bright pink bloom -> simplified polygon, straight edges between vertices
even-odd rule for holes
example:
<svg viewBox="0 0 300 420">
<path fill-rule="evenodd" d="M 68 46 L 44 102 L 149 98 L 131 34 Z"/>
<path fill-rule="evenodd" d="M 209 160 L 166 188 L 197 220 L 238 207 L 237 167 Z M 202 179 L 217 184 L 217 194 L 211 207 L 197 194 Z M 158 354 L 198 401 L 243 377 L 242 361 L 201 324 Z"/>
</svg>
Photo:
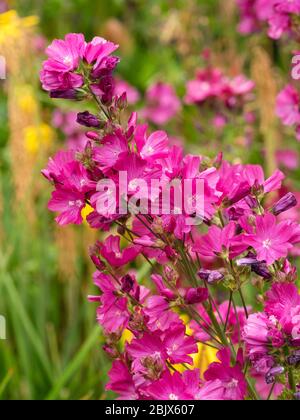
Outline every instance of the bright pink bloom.
<svg viewBox="0 0 300 420">
<path fill-rule="evenodd" d="M 251 358 L 257 355 L 262 356 L 267 355 L 268 351 L 268 346 L 269 342 L 268 338 L 269 328 L 269 321 L 267 316 L 263 313 L 258 313 L 256 314 L 251 314 L 248 319 L 244 328 L 243 333 L 243 338 L 245 341 L 247 346 L 247 350 Z"/>
<path fill-rule="evenodd" d="M 189 355 L 193 354 L 198 352 L 198 348 L 195 340 L 193 337 L 189 337 L 185 335 L 185 326 L 180 324 L 176 325 L 176 324 L 168 330 L 165 337 L 163 341 L 167 354 L 171 363 L 174 364 L 183 363 L 187 363 L 192 364 L 193 362 L 192 358 Z"/>
<path fill-rule="evenodd" d="M 164 374 L 160 380 L 155 382 L 147 388 L 147 395 L 154 400 L 193 400 L 194 396 L 191 391 L 193 391 L 191 387 L 187 385 L 182 376 L 176 371 L 173 375 L 168 371 L 164 373 Z"/>
<path fill-rule="evenodd" d="M 193 247 L 193 251 L 205 257 L 211 257 L 220 256 L 227 252 L 230 256 L 232 258 L 242 253 L 248 247 L 240 241 L 240 237 L 236 235 L 236 225 L 234 222 L 230 222 L 224 229 L 220 228 L 216 226 L 212 226 L 209 230 L 208 234 L 201 237 Z"/>
<path fill-rule="evenodd" d="M 97 310 L 97 320 L 107 333 L 119 333 L 127 327 L 130 315 L 127 307 L 128 303 L 128 299 L 120 294 L 116 293 L 120 288 L 120 287 L 113 278 L 97 271 L 94 275 L 94 284 L 102 291 L 102 295 L 98 298 L 94 297 L 90 297 L 90 301 L 98 301 L 102 304 Z"/>
<path fill-rule="evenodd" d="M 151 134 L 148 138 L 146 132 L 147 126 L 141 126 L 139 130 L 138 130 L 136 134 L 135 139 L 137 145 L 138 151 L 142 159 L 147 160 L 153 160 L 167 157 L 168 153 L 168 145 L 169 143 L 167 134 L 163 131 L 157 131 Z"/>
<path fill-rule="evenodd" d="M 147 301 L 144 312 L 148 319 L 147 325 L 150 331 L 158 331 L 156 330 L 164 331 L 168 330 L 172 324 L 176 323 L 181 322 L 178 315 L 170 309 L 169 303 L 167 299 L 162 296 L 150 296 Z"/>
<path fill-rule="evenodd" d="M 119 159 L 122 155 L 128 152 L 128 147 L 126 138 L 119 132 L 115 132 L 114 134 L 105 136 L 101 141 L 102 145 L 101 147 L 95 147 L 93 151 L 94 155 L 94 159 L 99 165 L 99 166 L 104 173 L 115 166 Z"/>
<path fill-rule="evenodd" d="M 286 333 L 292 335 L 293 339 L 298 340 L 300 339 L 300 296 L 297 287 L 293 284 L 285 283 L 280 284 L 274 284 L 271 289 L 267 294 L 267 300 L 265 310 L 269 317 L 275 317 L 278 321 Z"/>
<path fill-rule="evenodd" d="M 49 58 L 44 64 L 44 69 L 48 71 L 65 72 L 71 72 L 78 68 L 80 61 L 83 57 L 85 46 L 85 42 L 83 34 L 67 34 L 64 40 L 54 40 L 51 45 L 47 48 L 46 52 Z"/>
<path fill-rule="evenodd" d="M 140 252 L 140 246 L 131 246 L 122 250 L 120 248 L 120 237 L 111 235 L 105 241 L 102 246 L 101 253 L 103 257 L 107 260 L 110 265 L 116 267 L 120 267 L 125 265 L 134 260 Z"/>
<path fill-rule="evenodd" d="M 138 399 L 138 394 L 136 391 L 132 376 L 127 367 L 121 360 L 114 361 L 111 369 L 109 373 L 109 381 L 106 386 L 106 390 L 111 390 L 119 395 L 118 399 L 123 400 L 134 400 Z"/>
<path fill-rule="evenodd" d="M 60 215 L 55 219 L 57 223 L 63 226 L 70 224 L 81 224 L 83 219 L 82 218 L 81 213 L 83 209 L 86 205 L 85 200 L 85 194 L 82 192 L 72 191 L 61 189 L 57 189 L 52 193 L 52 197 L 48 205 L 49 210 L 60 213 Z"/>
<path fill-rule="evenodd" d="M 84 59 L 90 64 L 94 64 L 94 69 L 97 69 L 103 60 L 110 55 L 119 48 L 119 46 L 100 37 L 95 37 L 91 42 L 87 43 L 84 52 Z"/>
<path fill-rule="evenodd" d="M 293 229 L 289 223 L 284 221 L 278 224 L 275 216 L 270 213 L 268 213 L 263 216 L 256 216 L 256 232 L 253 234 L 245 234 L 243 238 L 244 245 L 245 244 L 253 247 L 257 254 L 257 259 L 260 261 L 264 261 L 269 265 L 282 258 L 287 256 L 289 250 L 293 248 Z"/>
<path fill-rule="evenodd" d="M 230 358 L 230 353 L 229 349 L 224 349 L 218 353 L 218 357 L 221 363 L 212 363 L 207 370 L 204 375 L 205 379 L 210 382 L 210 386 L 212 381 L 219 381 L 213 385 L 215 385 L 219 388 L 220 394 L 218 399 L 223 400 L 242 400 L 245 398 L 247 391 L 247 384 L 244 375 L 242 371 L 242 366 L 238 363 L 233 367 L 231 367 Z"/>
</svg>

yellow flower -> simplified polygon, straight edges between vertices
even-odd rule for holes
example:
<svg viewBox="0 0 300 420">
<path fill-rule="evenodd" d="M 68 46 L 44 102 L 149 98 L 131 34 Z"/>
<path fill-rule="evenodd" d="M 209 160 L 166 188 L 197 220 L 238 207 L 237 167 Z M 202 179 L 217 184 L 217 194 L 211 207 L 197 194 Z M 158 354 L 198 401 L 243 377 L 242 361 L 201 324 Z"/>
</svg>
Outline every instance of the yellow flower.
<svg viewBox="0 0 300 420">
<path fill-rule="evenodd" d="M 30 154 L 35 155 L 39 151 L 40 147 L 44 147 L 50 145 L 54 138 L 54 133 L 52 129 L 49 125 L 45 124 L 36 125 L 28 126 L 24 129 L 24 136 L 25 148 Z"/>
<path fill-rule="evenodd" d="M 123 334 L 121 338 L 120 343 L 122 347 L 123 349 L 124 347 L 126 342 L 130 343 L 132 340 L 134 336 L 133 336 L 132 332 L 127 329 L 123 332 Z"/>
<path fill-rule="evenodd" d="M 23 18 L 19 17 L 15 10 L 10 10 L 10 11 L 0 14 L 0 44 L 6 42 L 8 38 L 15 38 L 19 37 L 24 29 L 36 26 L 39 22 L 39 18 L 36 16 L 31 16 Z"/>
<path fill-rule="evenodd" d="M 36 115 L 38 111 L 38 104 L 34 95 L 34 91 L 32 86 L 28 85 L 25 85 L 18 87 L 18 107 L 25 113 L 32 115 Z"/>
<path fill-rule="evenodd" d="M 88 215 L 92 213 L 94 210 L 91 206 L 87 204 L 82 210 L 81 215 L 85 223 L 87 223 L 86 218 L 87 220 Z"/>
</svg>

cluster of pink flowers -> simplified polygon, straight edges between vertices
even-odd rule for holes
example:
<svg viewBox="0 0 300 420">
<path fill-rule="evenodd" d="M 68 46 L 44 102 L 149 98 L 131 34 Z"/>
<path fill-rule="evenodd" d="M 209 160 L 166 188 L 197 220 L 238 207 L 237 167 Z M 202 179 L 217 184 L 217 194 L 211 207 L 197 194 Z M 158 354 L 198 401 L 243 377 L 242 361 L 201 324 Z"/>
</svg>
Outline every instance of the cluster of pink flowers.
<svg viewBox="0 0 300 420">
<path fill-rule="evenodd" d="M 81 35 L 67 35 L 65 41 L 55 41 L 47 51 L 49 56 L 41 76 L 44 87 L 52 92 L 74 90 L 83 97 L 94 99 L 97 110 L 93 113 L 87 111 L 77 114 L 77 121 L 87 129 L 85 149 L 59 152 L 49 163 L 43 174 L 53 185 L 54 189 L 49 205 L 50 210 L 58 213 L 56 220 L 61 225 L 83 223 L 82 210 L 89 205 L 90 213 L 87 220 L 91 227 L 109 233 L 89 251 L 96 270 L 93 281 L 100 290 L 100 296 L 90 296 L 90 301 L 98 303 L 97 320 L 102 327 L 106 338 L 104 349 L 113 361 L 107 387 L 124 399 L 204 400 L 213 399 L 228 400 L 259 399 L 255 384 L 256 376 L 266 374 L 267 385 L 279 377 L 286 389 L 290 391 L 289 398 L 298 398 L 296 370 L 299 345 L 299 297 L 294 283 L 296 279 L 295 268 L 288 262 L 288 256 L 300 241 L 300 225 L 292 219 L 280 219 L 280 215 L 298 205 L 295 196 L 289 192 L 269 206 L 263 204 L 269 193 L 273 196 L 282 186 L 284 175 L 279 169 L 268 179 L 259 165 L 232 165 L 219 155 L 213 160 L 197 155 L 184 155 L 183 149 L 169 144 L 168 136 L 163 130 L 148 134 L 148 126 L 139 124 L 137 114 L 133 113 L 127 121 L 122 118 L 127 102 L 125 93 L 116 94 L 108 80 L 113 80 L 112 71 L 119 59 L 109 56 L 117 47 L 99 37 L 87 44 Z M 234 106 L 254 89 L 252 83 L 242 78 L 230 80 L 215 70 L 199 73 L 198 81 L 191 82 L 187 101 L 199 103 L 218 97 L 227 106 Z M 99 211 L 98 204 L 105 194 L 97 188 L 99 181 L 113 182 L 119 194 L 122 188 L 119 172 L 127 172 L 127 200 L 136 197 L 136 207 L 153 200 L 160 204 L 146 213 L 120 212 L 118 207 L 108 208 L 106 215 Z M 200 219 L 198 209 L 192 214 L 177 209 L 178 203 L 172 201 L 172 211 L 166 215 L 162 202 L 165 186 L 178 179 L 194 181 L 187 197 L 189 202 L 197 201 L 196 181 L 202 181 L 204 204 Z M 264 312 L 256 315 L 244 299 L 244 284 L 251 279 L 260 292 L 273 283 L 267 297 Z M 200 372 L 193 362 L 201 344 L 217 351 L 218 361 L 211 364 L 205 372 Z M 159 181 L 161 188 L 153 197 L 145 196 L 139 189 L 137 181 L 142 179 L 147 186 L 154 180 Z M 150 266 L 148 278 L 137 270 L 141 261 Z M 270 369 L 266 372 L 255 368 L 263 363 Z M 256 372 L 248 369 L 250 361 Z M 162 103 L 162 113 L 165 118 L 165 108 Z M 224 294 L 216 293 L 221 288 Z"/>
<path fill-rule="evenodd" d="M 208 64 L 208 66 L 197 71 L 195 79 L 187 82 L 187 90 L 185 98 L 185 102 L 190 105 L 195 104 L 203 108 L 204 105 L 213 110 L 214 116 L 214 125 L 218 127 L 224 126 L 228 121 L 230 114 L 236 113 L 244 111 L 245 104 L 253 99 L 253 91 L 255 86 L 254 82 L 248 79 L 243 75 L 239 75 L 233 78 L 226 77 L 223 71 Z"/>
<path fill-rule="evenodd" d="M 300 13 L 300 0 L 237 0 L 238 6 L 240 11 L 241 21 L 239 25 L 239 29 L 241 33 L 246 34 L 252 33 L 258 31 L 266 24 L 268 25 L 268 35 L 273 39 L 279 39 L 284 34 L 293 34 L 294 30 L 294 23 L 296 18 Z"/>
<path fill-rule="evenodd" d="M 297 89 L 293 85 L 289 84 L 278 94 L 276 106 L 276 114 L 281 120 L 284 125 L 289 126 L 295 127 L 296 131 L 296 137 L 299 142 L 300 140 L 300 95 Z"/>
</svg>

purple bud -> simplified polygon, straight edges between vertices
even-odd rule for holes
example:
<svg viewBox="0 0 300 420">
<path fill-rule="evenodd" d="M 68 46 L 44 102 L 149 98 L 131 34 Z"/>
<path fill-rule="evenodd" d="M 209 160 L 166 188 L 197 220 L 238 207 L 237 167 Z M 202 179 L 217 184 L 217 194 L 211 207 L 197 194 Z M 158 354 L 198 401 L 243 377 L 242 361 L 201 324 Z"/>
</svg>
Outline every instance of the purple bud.
<svg viewBox="0 0 300 420">
<path fill-rule="evenodd" d="M 201 277 L 199 278 L 211 284 L 217 283 L 217 282 L 221 281 L 224 277 L 224 275 L 218 271 L 214 270 L 214 271 L 202 269 L 198 272 L 198 276 Z"/>
<path fill-rule="evenodd" d="M 68 90 L 54 90 L 50 92 L 50 97 L 53 99 L 61 99 L 76 100 L 80 100 L 84 99 L 85 95 L 83 94 L 82 94 L 74 89 L 70 89 Z"/>
<path fill-rule="evenodd" d="M 186 294 L 185 297 L 185 302 L 188 304 L 196 304 L 201 303 L 207 300 L 209 296 L 208 290 L 206 288 L 202 288 L 201 287 L 197 288 L 192 288 L 188 289 Z"/>
<path fill-rule="evenodd" d="M 285 370 L 284 367 L 278 366 L 277 367 L 271 368 L 267 374 L 266 373 L 265 379 L 267 384 L 269 385 L 275 382 L 277 376 L 278 376 L 284 373 Z"/>
<path fill-rule="evenodd" d="M 78 113 L 77 118 L 77 123 L 79 123 L 81 125 L 88 127 L 100 128 L 100 122 L 97 116 L 96 116 L 92 114 L 87 111 L 80 113 Z"/>
<path fill-rule="evenodd" d="M 240 201 L 250 194 L 251 192 L 251 187 L 249 187 L 249 183 L 247 182 L 245 182 L 241 184 L 238 190 L 233 197 L 232 197 L 229 202 L 231 206 L 232 205 Z"/>
<path fill-rule="evenodd" d="M 245 200 L 248 206 L 252 209 L 257 207 L 258 203 L 256 198 L 251 196 L 252 195 L 247 195 L 249 196 L 245 197 Z"/>
<path fill-rule="evenodd" d="M 266 263 L 260 262 L 259 263 L 251 265 L 251 270 L 259 276 L 267 280 L 273 279 L 272 278 L 272 276 L 270 272 Z"/>
<path fill-rule="evenodd" d="M 242 259 L 237 260 L 237 265 L 240 266 L 251 266 L 251 271 L 264 278 L 268 280 L 272 278 L 272 276 L 266 264 L 266 263 L 258 261 L 256 258 L 255 254 L 251 253 L 250 253 L 244 258 L 240 258 Z"/>
<path fill-rule="evenodd" d="M 297 204 L 297 200 L 294 194 L 290 193 L 288 193 L 283 197 L 273 206 L 272 210 L 273 214 L 277 216 L 278 215 L 296 206 Z"/>
<path fill-rule="evenodd" d="M 300 401 L 300 392 L 298 392 L 294 394 L 295 399 L 299 401 Z"/>
<path fill-rule="evenodd" d="M 121 290 L 126 293 L 130 293 L 132 290 L 134 286 L 134 280 L 130 275 L 126 275 L 121 279 L 121 283 L 122 285 Z"/>
<path fill-rule="evenodd" d="M 290 355 L 287 359 L 288 364 L 293 366 L 298 364 L 299 362 L 300 364 L 300 351 L 298 351 L 294 352 L 291 356 Z"/>
</svg>

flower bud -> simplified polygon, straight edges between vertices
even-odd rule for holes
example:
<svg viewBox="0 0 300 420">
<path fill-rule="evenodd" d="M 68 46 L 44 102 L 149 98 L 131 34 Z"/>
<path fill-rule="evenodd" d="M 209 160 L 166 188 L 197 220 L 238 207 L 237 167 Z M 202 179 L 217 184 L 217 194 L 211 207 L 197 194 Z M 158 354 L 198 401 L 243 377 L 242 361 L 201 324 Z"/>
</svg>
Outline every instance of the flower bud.
<svg viewBox="0 0 300 420">
<path fill-rule="evenodd" d="M 54 90 L 50 92 L 50 98 L 55 99 L 60 99 L 75 100 L 79 100 L 77 101 L 83 100 L 86 96 L 86 94 L 82 92 L 80 92 L 74 89 L 69 89 L 67 90 Z"/>
<path fill-rule="evenodd" d="M 188 290 L 185 296 L 185 303 L 190 304 L 196 304 L 201 303 L 207 300 L 209 296 L 208 290 L 206 288 L 202 288 L 200 287 L 198 288 L 192 288 Z"/>
<path fill-rule="evenodd" d="M 283 197 L 273 206 L 272 210 L 273 214 L 277 216 L 278 215 L 296 206 L 297 204 L 297 200 L 294 194 L 290 193 L 288 193 Z"/>
<path fill-rule="evenodd" d="M 126 293 L 130 293 L 132 290 L 134 286 L 134 280 L 130 275 L 126 275 L 121 279 L 121 283 L 122 285 L 121 290 Z"/>
<path fill-rule="evenodd" d="M 78 113 L 77 118 L 77 123 L 79 123 L 81 125 L 88 127 L 100 128 L 101 125 L 99 120 L 98 117 L 92 114 L 87 111 L 80 113 Z"/>
<path fill-rule="evenodd" d="M 222 280 L 224 277 L 224 275 L 218 271 L 214 270 L 214 271 L 202 269 L 198 272 L 198 275 L 200 278 L 201 279 L 209 283 L 209 284 L 213 284 L 218 282 Z"/>
<path fill-rule="evenodd" d="M 277 367 L 271 368 L 267 374 L 266 373 L 265 379 L 267 384 L 269 385 L 274 383 L 276 379 L 276 377 L 284 373 L 285 370 L 284 367 L 278 366 Z"/>
<path fill-rule="evenodd" d="M 300 351 L 297 351 L 292 354 L 292 355 L 287 358 L 287 361 L 289 365 L 294 366 L 298 364 L 299 362 L 300 364 Z"/>
</svg>

